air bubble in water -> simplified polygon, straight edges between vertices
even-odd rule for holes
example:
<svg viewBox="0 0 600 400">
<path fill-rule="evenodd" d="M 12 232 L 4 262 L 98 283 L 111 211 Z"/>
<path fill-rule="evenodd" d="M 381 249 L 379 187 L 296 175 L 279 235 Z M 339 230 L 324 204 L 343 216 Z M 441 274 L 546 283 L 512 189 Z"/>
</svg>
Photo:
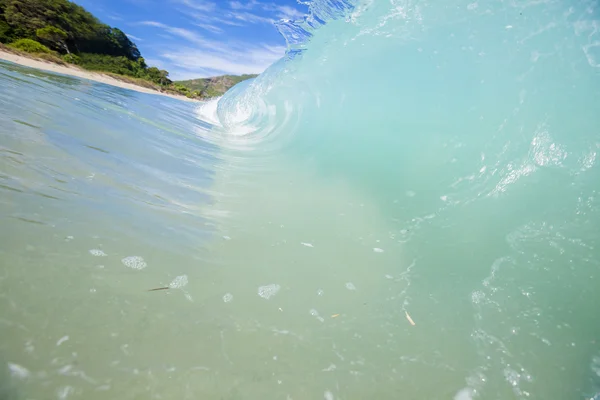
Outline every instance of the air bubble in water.
<svg viewBox="0 0 600 400">
<path fill-rule="evenodd" d="M 187 275 L 180 275 L 182 276 L 177 276 L 169 285 L 169 287 L 174 289 L 178 288 L 182 288 L 188 284 L 188 279 Z"/>
<path fill-rule="evenodd" d="M 8 366 L 9 370 L 12 376 L 17 378 L 24 379 L 29 377 L 30 373 L 28 369 L 18 364 L 8 362 Z"/>
<path fill-rule="evenodd" d="M 310 312 L 310 315 L 314 317 L 321 322 L 324 322 L 324 318 L 322 318 L 316 309 L 312 309 L 308 312 Z"/>
<path fill-rule="evenodd" d="M 258 288 L 258 295 L 263 298 L 268 299 L 278 293 L 281 287 L 277 284 L 272 284 L 268 285 L 262 286 Z"/>
<path fill-rule="evenodd" d="M 226 303 L 231 302 L 233 299 L 233 295 L 230 293 L 226 293 L 223 297 L 223 301 Z"/>
<path fill-rule="evenodd" d="M 122 259 L 121 262 L 127 267 L 138 270 L 141 270 L 147 267 L 147 264 L 142 257 L 138 256 L 129 256 Z"/>
<path fill-rule="evenodd" d="M 481 291 L 473 291 L 471 295 L 471 299 L 474 304 L 479 304 L 484 300 L 486 295 Z"/>
</svg>

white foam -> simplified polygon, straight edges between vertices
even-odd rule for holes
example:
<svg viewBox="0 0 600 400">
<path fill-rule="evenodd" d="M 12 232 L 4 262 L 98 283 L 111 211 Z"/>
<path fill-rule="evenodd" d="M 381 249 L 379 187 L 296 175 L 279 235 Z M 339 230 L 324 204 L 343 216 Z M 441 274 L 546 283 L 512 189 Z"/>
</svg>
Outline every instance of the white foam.
<svg viewBox="0 0 600 400">
<path fill-rule="evenodd" d="M 479 304 L 484 300 L 486 296 L 484 292 L 478 290 L 471 292 L 471 301 L 475 304 Z"/>
<path fill-rule="evenodd" d="M 345 285 L 348 290 L 356 290 L 356 288 L 354 284 L 350 282 L 347 282 L 346 285 Z"/>
<path fill-rule="evenodd" d="M 30 373 L 28 369 L 18 364 L 9 362 L 8 367 L 10 372 L 13 377 L 21 379 L 25 379 L 29 377 Z"/>
<path fill-rule="evenodd" d="M 138 270 L 141 270 L 147 267 L 147 264 L 142 257 L 138 256 L 130 256 L 123 258 L 121 261 L 126 267 Z"/>
<path fill-rule="evenodd" d="M 62 337 L 57 341 L 56 346 L 60 346 L 63 343 L 69 340 L 69 336 L 67 335 L 66 335 Z"/>
<path fill-rule="evenodd" d="M 171 288 L 181 288 L 187 285 L 188 283 L 188 279 L 187 275 L 182 275 L 175 278 L 174 278 L 172 282 L 168 285 Z"/>
<path fill-rule="evenodd" d="M 29 353 L 33 353 L 35 349 L 35 348 L 31 340 L 30 340 L 25 343 L 25 351 Z"/>
<path fill-rule="evenodd" d="M 259 296 L 268 300 L 279 292 L 281 288 L 280 285 L 276 284 L 268 284 L 270 285 L 260 286 L 258 289 L 258 294 Z"/>
<path fill-rule="evenodd" d="M 322 369 L 323 372 L 330 372 L 336 370 L 336 365 L 332 363 L 333 364 L 331 364 L 326 368 Z"/>
<path fill-rule="evenodd" d="M 92 249 L 88 251 L 90 252 L 89 253 L 94 256 L 101 257 L 103 256 L 107 256 L 107 254 L 101 250 L 99 249 Z"/>
<path fill-rule="evenodd" d="M 208 101 L 204 102 L 198 107 L 197 112 L 200 119 L 213 125 L 218 126 L 222 126 L 218 118 L 217 110 L 219 98 L 215 98 Z"/>
<path fill-rule="evenodd" d="M 596 68 L 600 67 L 600 42 L 596 42 L 583 46 L 582 49 L 588 61 L 589 65 Z"/>
<path fill-rule="evenodd" d="M 331 391 L 328 390 L 324 392 L 324 399 L 327 400 L 334 400 L 334 396 Z"/>
<path fill-rule="evenodd" d="M 379 248 L 373 248 L 373 251 L 377 253 L 383 253 L 384 251 L 383 249 Z"/>
<path fill-rule="evenodd" d="M 58 373 L 62 375 L 68 375 L 73 368 L 73 366 L 69 364 L 58 369 Z"/>
<path fill-rule="evenodd" d="M 454 400 L 473 400 L 473 389 L 469 388 L 464 388 L 459 391 L 458 391 L 454 397 Z"/>
<path fill-rule="evenodd" d="M 324 322 L 324 318 L 322 318 L 316 309 L 312 309 L 309 311 L 310 315 L 314 316 L 315 318 L 321 322 Z"/>
<path fill-rule="evenodd" d="M 62 400 L 66 399 L 67 398 L 74 392 L 74 388 L 70 386 L 65 386 L 57 390 L 57 397 Z"/>
<path fill-rule="evenodd" d="M 233 295 L 230 293 L 226 293 L 223 297 L 223 301 L 226 303 L 231 302 L 233 299 Z"/>
<path fill-rule="evenodd" d="M 301 242 L 301 244 L 307 247 L 312 247 L 310 248 L 315 247 L 310 243 Z"/>
</svg>

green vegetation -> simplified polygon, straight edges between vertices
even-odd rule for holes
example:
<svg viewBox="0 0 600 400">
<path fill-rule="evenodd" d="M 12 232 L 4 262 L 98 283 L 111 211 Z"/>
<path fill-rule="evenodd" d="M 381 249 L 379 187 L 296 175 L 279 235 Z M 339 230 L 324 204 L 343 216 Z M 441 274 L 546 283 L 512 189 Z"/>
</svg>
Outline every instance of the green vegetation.
<svg viewBox="0 0 600 400">
<path fill-rule="evenodd" d="M 242 81 L 256 77 L 258 75 L 249 74 L 245 74 L 240 76 L 230 75 L 226 75 L 209 78 L 205 78 L 174 82 L 175 87 L 178 85 L 187 89 L 192 93 L 197 93 L 198 97 L 207 98 L 219 96 L 225 93 L 230 88 Z"/>
<path fill-rule="evenodd" d="M 140 57 L 140 53 L 136 46 L 123 32 L 116 28 L 112 28 L 102 23 L 82 7 L 67 0 L 0 0 L 0 42 L 7 43 L 24 38 L 41 41 L 62 54 L 72 52 L 101 54 L 126 57 L 132 60 L 136 60 Z"/>
<path fill-rule="evenodd" d="M 23 39 L 19 39 L 11 43 L 9 46 L 15 49 L 29 53 L 51 53 L 50 49 L 42 44 L 34 40 L 25 38 Z"/>
<path fill-rule="evenodd" d="M 44 42 L 48 43 L 52 46 L 64 50 L 69 54 L 70 53 L 67 45 L 66 40 L 68 36 L 65 31 L 62 30 L 53 26 L 46 26 L 36 30 L 36 36 Z"/>
<path fill-rule="evenodd" d="M 61 64 L 73 64 L 88 70 L 106 73 L 121 80 L 169 93 L 181 94 L 191 98 L 202 98 L 220 95 L 236 83 L 253 76 L 245 75 L 241 77 L 228 76 L 180 82 L 172 82 L 167 71 L 146 65 L 145 61 L 136 45 L 120 30 L 104 24 L 82 7 L 67 0 L 0 0 L 0 43 L 8 45 L 8 49 L 40 59 Z"/>
</svg>

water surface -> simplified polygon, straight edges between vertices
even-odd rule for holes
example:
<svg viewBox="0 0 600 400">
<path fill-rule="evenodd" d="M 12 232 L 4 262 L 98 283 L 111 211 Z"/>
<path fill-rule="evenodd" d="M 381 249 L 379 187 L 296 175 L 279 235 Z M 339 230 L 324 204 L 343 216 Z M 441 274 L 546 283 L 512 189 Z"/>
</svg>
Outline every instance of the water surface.
<svg viewBox="0 0 600 400">
<path fill-rule="evenodd" d="M 1 382 L 6 398 L 307 399 L 588 399 L 600 390 L 599 305 L 599 131 L 598 8 L 595 2 L 394 2 L 315 2 L 314 17 L 301 24 L 280 26 L 291 44 L 291 54 L 255 80 L 238 85 L 221 99 L 201 104 L 188 103 L 0 63 L 0 260 L 1 360 L 6 367 Z"/>
</svg>

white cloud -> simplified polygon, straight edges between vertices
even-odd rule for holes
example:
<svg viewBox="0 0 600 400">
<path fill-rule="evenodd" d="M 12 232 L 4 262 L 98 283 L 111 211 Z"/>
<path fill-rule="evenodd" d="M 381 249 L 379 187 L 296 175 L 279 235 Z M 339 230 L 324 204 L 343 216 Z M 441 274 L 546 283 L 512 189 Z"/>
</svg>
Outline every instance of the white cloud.
<svg viewBox="0 0 600 400">
<path fill-rule="evenodd" d="M 197 23 L 219 28 L 219 25 L 228 25 L 241 26 L 249 24 L 259 24 L 261 23 L 270 24 L 282 19 L 300 19 L 304 14 L 295 8 L 287 5 L 280 5 L 270 2 L 263 2 L 256 0 L 250 0 L 244 1 L 240 0 L 226 1 L 221 0 L 217 3 L 204 0 L 173 0 L 188 7 L 179 11 L 195 18 Z M 206 29 L 215 33 L 218 32 L 214 29 Z M 190 9 L 196 12 L 190 15 Z"/>
<path fill-rule="evenodd" d="M 232 12 L 227 14 L 230 18 L 241 21 L 249 23 L 274 23 L 275 21 L 270 18 L 264 17 L 248 12 Z"/>
<path fill-rule="evenodd" d="M 143 21 L 138 24 L 157 28 L 156 36 L 162 38 L 171 36 L 170 40 L 155 43 L 152 62 L 147 63 L 169 71 L 171 79 L 176 80 L 198 78 L 226 74 L 260 73 L 285 55 L 285 47 L 258 43 L 251 38 L 236 40 L 227 35 L 228 28 L 253 25 L 272 24 L 281 19 L 299 19 L 305 14 L 291 6 L 276 4 L 271 0 L 170 0 L 178 5 L 178 11 L 190 19 L 191 24 L 184 28 L 173 26 L 157 21 Z M 217 33 L 220 40 L 213 39 Z"/>
<path fill-rule="evenodd" d="M 289 6 L 276 6 L 275 9 L 276 13 L 276 17 L 280 19 L 285 19 L 294 20 L 302 18 L 305 14 L 294 8 Z"/>
<path fill-rule="evenodd" d="M 143 41 L 143 39 L 138 37 L 131 34 L 126 33 L 126 37 L 127 36 L 131 39 L 137 41 Z"/>
<path fill-rule="evenodd" d="M 249 2 L 243 3 L 239 1 L 230 1 L 229 4 L 230 8 L 236 10 L 247 10 L 251 9 L 258 4 L 259 4 L 258 1 L 254 0 L 250 0 Z"/>
<path fill-rule="evenodd" d="M 258 8 L 262 10 L 273 14 L 278 19 L 298 19 L 304 16 L 304 14 L 295 8 L 287 5 L 280 5 L 270 2 L 260 2 L 256 0 L 250 0 L 249 2 L 243 3 L 239 1 L 231 1 L 229 4 L 231 9 L 236 10 L 249 10 L 253 9 Z"/>
<path fill-rule="evenodd" d="M 120 15 L 116 14 L 108 14 L 107 17 L 112 20 L 118 21 L 122 21 L 123 19 Z"/>
<path fill-rule="evenodd" d="M 165 52 L 160 55 L 176 68 L 171 68 L 170 70 L 175 79 L 183 79 L 182 76 L 189 76 L 197 78 L 225 74 L 233 74 L 238 75 L 250 73 L 260 73 L 284 55 L 285 47 L 281 46 L 257 46 L 240 49 L 228 48 L 226 52 L 216 52 L 205 49 L 196 49 L 184 48 Z"/>
<path fill-rule="evenodd" d="M 189 7 L 190 8 L 200 11 L 207 12 L 211 12 L 215 10 L 216 9 L 216 5 L 215 3 L 211 1 L 201 0 L 176 0 L 179 2 Z"/>
<path fill-rule="evenodd" d="M 187 14 L 195 20 L 195 24 L 207 24 L 215 26 L 219 24 L 233 26 L 243 26 L 244 24 L 243 22 L 230 19 L 230 15 L 228 13 L 227 18 L 223 18 L 215 15 L 209 15 L 198 13 L 190 13 L 192 14 Z"/>
<path fill-rule="evenodd" d="M 223 32 L 223 29 L 215 25 L 205 23 L 197 22 L 196 21 L 195 25 L 203 29 L 213 33 L 219 33 Z"/>
<path fill-rule="evenodd" d="M 142 21 L 137 24 L 157 27 L 165 28 L 168 26 L 164 24 L 159 22 L 153 21 Z"/>
<path fill-rule="evenodd" d="M 186 40 L 187 44 L 174 46 L 170 44 L 163 49 L 158 48 L 158 56 L 152 60 L 154 65 L 160 65 L 169 71 L 172 79 L 183 79 L 187 77 L 193 77 L 197 78 L 225 74 L 261 73 L 269 66 L 283 56 L 285 52 L 285 46 L 275 46 L 237 41 L 231 41 L 223 42 L 207 39 L 195 32 L 187 29 L 170 26 L 156 21 L 144 21 L 139 24 L 158 28 L 162 31 Z"/>
<path fill-rule="evenodd" d="M 184 28 L 174 27 L 164 24 L 160 22 L 152 21 L 143 21 L 138 24 L 164 29 L 163 30 L 172 35 L 177 36 L 195 44 L 199 46 L 202 46 L 210 48 L 217 48 L 222 47 L 220 43 L 203 38 L 202 36 L 195 32 Z"/>
<path fill-rule="evenodd" d="M 167 66 L 164 61 L 159 59 L 153 58 L 149 58 L 144 60 L 149 67 L 155 67 L 159 69 L 163 70 L 167 69 L 168 70 Z"/>
</svg>

